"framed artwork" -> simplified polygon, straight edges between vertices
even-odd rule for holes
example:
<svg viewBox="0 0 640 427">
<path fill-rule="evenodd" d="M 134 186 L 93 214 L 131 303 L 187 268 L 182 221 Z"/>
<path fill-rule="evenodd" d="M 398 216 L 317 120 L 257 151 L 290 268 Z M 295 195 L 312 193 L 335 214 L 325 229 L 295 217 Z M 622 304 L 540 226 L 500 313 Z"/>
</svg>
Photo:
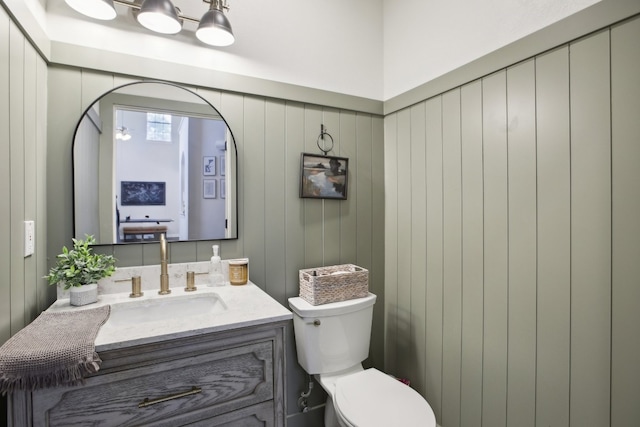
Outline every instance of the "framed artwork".
<svg viewBox="0 0 640 427">
<path fill-rule="evenodd" d="M 220 156 L 220 174 L 221 176 L 225 176 L 226 170 L 226 160 L 225 156 Z"/>
<path fill-rule="evenodd" d="M 215 176 L 216 174 L 216 157 L 214 156 L 204 156 L 203 159 L 203 175 L 206 176 Z"/>
<path fill-rule="evenodd" d="M 217 180 L 213 179 L 207 179 L 203 180 L 203 197 L 206 199 L 215 199 L 217 196 Z"/>
<path fill-rule="evenodd" d="M 166 182 L 153 182 L 131 181 L 121 181 L 120 205 L 125 206 L 163 205 L 166 204 Z"/>
<path fill-rule="evenodd" d="M 225 179 L 221 179 L 220 182 L 220 197 L 221 199 L 225 199 L 226 197 L 226 186 Z"/>
<path fill-rule="evenodd" d="M 301 156 L 301 165 L 300 198 L 317 198 L 347 200 L 348 158 L 302 153 Z"/>
</svg>

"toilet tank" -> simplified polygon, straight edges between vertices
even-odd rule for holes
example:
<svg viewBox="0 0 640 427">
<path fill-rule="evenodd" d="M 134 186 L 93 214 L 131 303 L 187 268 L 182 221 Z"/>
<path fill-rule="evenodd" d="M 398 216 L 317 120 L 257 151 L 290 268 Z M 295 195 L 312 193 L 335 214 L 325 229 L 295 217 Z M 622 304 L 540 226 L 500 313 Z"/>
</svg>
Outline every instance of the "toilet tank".
<svg viewBox="0 0 640 427">
<path fill-rule="evenodd" d="M 299 297 L 289 298 L 289 304 L 293 312 L 294 327 L 298 361 L 308 374 L 324 374 L 337 372 L 359 364 L 368 357 L 371 333 L 372 316 L 376 295 L 370 293 L 367 297 L 314 306 Z"/>
</svg>

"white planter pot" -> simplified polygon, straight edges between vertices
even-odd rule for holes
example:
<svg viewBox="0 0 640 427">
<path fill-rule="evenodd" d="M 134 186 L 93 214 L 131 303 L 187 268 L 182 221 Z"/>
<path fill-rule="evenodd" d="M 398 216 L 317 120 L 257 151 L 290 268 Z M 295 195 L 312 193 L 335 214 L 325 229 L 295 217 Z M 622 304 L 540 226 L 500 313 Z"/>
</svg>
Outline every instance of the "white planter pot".
<svg viewBox="0 0 640 427">
<path fill-rule="evenodd" d="M 70 288 L 70 304 L 74 306 L 81 306 L 97 302 L 98 296 L 98 285 L 95 283 L 77 287 L 75 286 Z"/>
</svg>

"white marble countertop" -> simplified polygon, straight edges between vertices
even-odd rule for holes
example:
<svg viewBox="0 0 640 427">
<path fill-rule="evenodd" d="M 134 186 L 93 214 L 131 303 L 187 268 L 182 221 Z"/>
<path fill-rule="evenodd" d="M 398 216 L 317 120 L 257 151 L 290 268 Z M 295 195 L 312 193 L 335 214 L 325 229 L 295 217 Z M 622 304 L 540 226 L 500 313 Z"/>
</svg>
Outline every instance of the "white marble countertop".
<svg viewBox="0 0 640 427">
<path fill-rule="evenodd" d="M 165 317 L 151 321 L 139 320 L 128 323 L 115 325 L 107 320 L 100 330 L 95 343 L 97 352 L 163 341 L 202 334 L 236 329 L 292 319 L 292 313 L 253 283 L 249 282 L 245 285 L 237 286 L 228 285 L 213 287 L 198 285 L 198 291 L 186 293 L 182 287 L 172 287 L 172 293 L 168 295 L 158 295 L 157 290 L 145 290 L 144 295 L 138 298 L 130 298 L 128 292 L 104 294 L 99 295 L 98 302 L 81 307 L 71 307 L 67 298 L 57 300 L 48 310 L 55 311 L 88 309 L 111 304 L 113 317 L 116 310 L 120 310 L 126 307 L 129 311 L 134 306 L 140 306 L 140 313 L 144 314 L 146 305 L 174 299 L 197 298 L 213 294 L 225 308 L 209 314 L 189 313 L 179 316 L 174 315 L 168 309 Z"/>
</svg>

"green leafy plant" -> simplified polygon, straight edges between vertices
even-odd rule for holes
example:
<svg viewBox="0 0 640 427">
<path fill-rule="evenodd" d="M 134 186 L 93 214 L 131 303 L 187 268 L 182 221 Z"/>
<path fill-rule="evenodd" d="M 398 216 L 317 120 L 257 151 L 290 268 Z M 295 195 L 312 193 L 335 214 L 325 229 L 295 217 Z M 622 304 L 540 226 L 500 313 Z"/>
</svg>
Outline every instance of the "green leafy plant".
<svg viewBox="0 0 640 427">
<path fill-rule="evenodd" d="M 73 286 L 80 286 L 95 283 L 101 278 L 111 276 L 115 270 L 115 259 L 112 255 L 94 254 L 90 245 L 95 243 L 95 238 L 91 235 L 85 235 L 85 239 L 73 239 L 73 249 L 69 250 L 65 245 L 62 250 L 63 252 L 57 256 L 57 264 L 51 268 L 48 275 L 43 277 L 49 281 L 49 285 L 64 284 L 64 289 L 68 289 Z"/>
</svg>

